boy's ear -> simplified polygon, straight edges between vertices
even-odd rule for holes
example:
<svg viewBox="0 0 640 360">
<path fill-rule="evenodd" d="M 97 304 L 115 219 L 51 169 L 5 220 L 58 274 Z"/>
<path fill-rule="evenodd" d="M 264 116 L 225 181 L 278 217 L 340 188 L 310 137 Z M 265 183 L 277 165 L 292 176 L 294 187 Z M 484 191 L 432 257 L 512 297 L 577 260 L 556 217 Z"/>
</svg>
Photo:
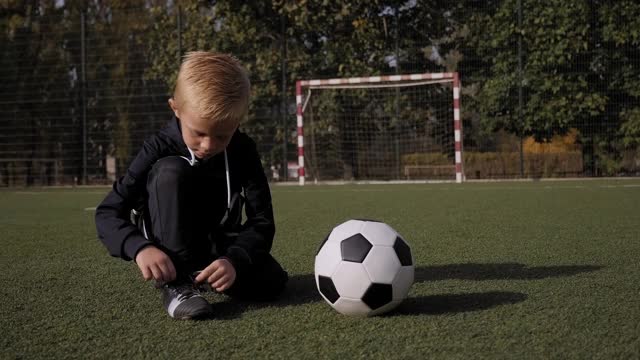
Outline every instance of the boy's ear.
<svg viewBox="0 0 640 360">
<path fill-rule="evenodd" d="M 170 107 L 174 113 L 177 118 L 181 118 L 179 116 L 179 112 L 176 101 L 172 98 L 171 97 L 168 101 Z"/>
</svg>

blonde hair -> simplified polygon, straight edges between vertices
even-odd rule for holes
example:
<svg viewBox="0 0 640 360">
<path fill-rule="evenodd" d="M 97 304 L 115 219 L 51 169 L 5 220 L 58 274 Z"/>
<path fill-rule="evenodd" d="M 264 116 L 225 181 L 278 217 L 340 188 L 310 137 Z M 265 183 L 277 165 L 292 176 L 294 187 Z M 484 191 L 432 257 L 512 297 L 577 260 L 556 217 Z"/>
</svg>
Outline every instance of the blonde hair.
<svg viewBox="0 0 640 360">
<path fill-rule="evenodd" d="M 250 92 L 250 81 L 246 70 L 236 58 L 230 55 L 203 51 L 189 52 L 184 56 L 177 79 L 173 97 L 179 107 L 185 106 L 187 104 L 199 112 L 200 116 L 219 122 L 233 121 L 238 122 L 245 116 L 248 108 Z"/>
</svg>

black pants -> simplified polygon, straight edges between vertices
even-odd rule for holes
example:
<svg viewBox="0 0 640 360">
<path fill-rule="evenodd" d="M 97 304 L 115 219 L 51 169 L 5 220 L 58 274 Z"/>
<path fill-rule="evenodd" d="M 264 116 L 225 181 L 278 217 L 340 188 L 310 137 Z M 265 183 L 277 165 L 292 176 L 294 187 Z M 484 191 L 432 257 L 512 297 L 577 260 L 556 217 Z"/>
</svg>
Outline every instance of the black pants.
<svg viewBox="0 0 640 360">
<path fill-rule="evenodd" d="M 225 255 L 226 245 L 233 242 L 232 234 L 221 231 L 220 221 L 227 210 L 227 188 L 225 175 L 217 176 L 205 167 L 192 166 L 186 159 L 176 156 L 159 159 L 153 167 L 149 175 L 147 186 L 149 196 L 144 216 L 146 223 L 147 236 L 169 255 L 175 266 L 179 276 L 184 276 L 203 269 L 218 257 Z M 281 266 L 269 253 L 254 258 L 251 264 L 236 268 L 237 277 L 232 287 L 224 292 L 234 297 L 250 300 L 268 300 L 277 297 L 284 289 L 288 276 Z M 241 232 L 241 224 L 235 224 Z M 235 212 L 243 210 L 235 208 Z"/>
</svg>

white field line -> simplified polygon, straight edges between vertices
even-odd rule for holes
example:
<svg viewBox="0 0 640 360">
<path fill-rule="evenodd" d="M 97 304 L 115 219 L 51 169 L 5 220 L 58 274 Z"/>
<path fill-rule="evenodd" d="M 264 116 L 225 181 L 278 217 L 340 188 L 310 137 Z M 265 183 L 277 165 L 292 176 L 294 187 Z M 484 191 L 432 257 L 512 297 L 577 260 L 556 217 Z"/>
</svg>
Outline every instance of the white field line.
<svg viewBox="0 0 640 360">
<path fill-rule="evenodd" d="M 430 186 L 412 188 L 403 190 L 422 192 L 423 191 L 486 191 L 509 190 L 545 190 L 576 189 L 585 190 L 598 188 L 603 189 L 630 188 L 640 188 L 640 184 L 627 184 L 625 185 L 602 185 L 595 187 L 590 187 L 582 185 L 568 186 L 555 186 L 533 187 L 502 186 L 486 188 L 463 188 L 458 186 L 446 187 L 428 187 Z M 389 192 L 396 191 L 394 187 L 383 189 L 378 188 L 374 189 L 346 189 L 338 187 L 334 187 L 331 189 L 311 189 L 289 190 L 284 190 L 283 188 L 272 190 L 274 194 L 283 193 L 324 193 L 347 192 Z M 83 211 L 95 211 L 97 207 L 86 207 Z"/>
<path fill-rule="evenodd" d="M 628 184 L 626 185 L 606 185 L 592 186 L 578 185 L 570 186 L 566 185 L 534 187 L 520 186 L 495 186 L 483 188 L 470 188 L 462 186 L 456 186 L 438 187 L 430 186 L 414 187 L 401 190 L 403 191 L 412 191 L 416 192 L 429 191 L 467 191 L 471 192 L 478 191 L 496 191 L 507 190 L 544 191 L 570 189 L 584 190 L 603 189 L 638 188 L 640 188 L 640 184 Z M 400 191 L 396 187 L 368 189 L 364 188 L 360 189 L 333 187 L 330 189 L 308 189 L 292 190 L 281 188 L 272 190 L 273 194 L 284 193 L 312 193 L 349 192 L 395 192 Z"/>
<path fill-rule="evenodd" d="M 487 188 L 468 188 L 457 186 L 438 187 L 430 186 L 415 187 L 407 189 L 403 189 L 403 191 L 413 191 L 417 192 L 428 191 L 489 191 L 512 190 L 549 190 L 572 189 L 586 190 L 599 188 L 604 189 L 631 188 L 640 188 L 640 184 L 625 184 L 623 185 L 601 185 L 593 187 L 582 185 L 567 186 L 567 185 L 535 187 L 501 186 L 495 186 Z M 283 193 L 315 193 L 356 192 L 388 192 L 397 191 L 395 187 L 368 189 L 364 188 L 358 189 L 343 188 L 336 186 L 329 189 L 313 189 L 287 190 L 283 187 L 271 190 L 274 194 Z M 97 207 L 86 207 L 83 211 L 95 211 Z M 37 195 L 42 193 L 33 193 Z"/>
<path fill-rule="evenodd" d="M 513 183 L 517 184 L 528 183 L 551 183 L 555 182 L 560 183 L 580 182 L 583 183 L 612 181 L 613 182 L 640 182 L 640 177 L 598 177 L 586 178 L 545 178 L 503 179 L 466 179 L 463 183 L 501 183 L 506 184 Z M 368 180 L 350 181 L 340 180 L 314 181 L 307 178 L 309 186 L 318 185 L 392 185 L 423 184 L 456 184 L 455 179 L 445 180 L 390 180 L 386 181 L 378 180 Z M 271 186 L 280 187 L 295 187 L 299 185 L 298 180 L 293 181 L 269 183 Z"/>
<path fill-rule="evenodd" d="M 9 192 L 18 195 L 40 195 L 63 194 L 79 194 L 100 195 L 106 195 L 108 191 L 84 191 L 64 190 L 48 191 L 44 188 L 43 191 L 19 191 Z"/>
</svg>

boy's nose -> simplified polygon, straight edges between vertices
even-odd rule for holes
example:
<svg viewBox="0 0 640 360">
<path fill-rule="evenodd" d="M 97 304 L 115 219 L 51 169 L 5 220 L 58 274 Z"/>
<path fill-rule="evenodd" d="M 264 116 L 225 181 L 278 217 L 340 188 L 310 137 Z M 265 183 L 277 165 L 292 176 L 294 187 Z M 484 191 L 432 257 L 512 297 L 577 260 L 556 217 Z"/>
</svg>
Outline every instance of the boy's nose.
<svg viewBox="0 0 640 360">
<path fill-rule="evenodd" d="M 211 138 L 207 137 L 204 137 L 201 141 L 200 145 L 201 151 L 205 152 L 209 152 L 209 150 L 211 150 L 212 143 Z"/>
</svg>

